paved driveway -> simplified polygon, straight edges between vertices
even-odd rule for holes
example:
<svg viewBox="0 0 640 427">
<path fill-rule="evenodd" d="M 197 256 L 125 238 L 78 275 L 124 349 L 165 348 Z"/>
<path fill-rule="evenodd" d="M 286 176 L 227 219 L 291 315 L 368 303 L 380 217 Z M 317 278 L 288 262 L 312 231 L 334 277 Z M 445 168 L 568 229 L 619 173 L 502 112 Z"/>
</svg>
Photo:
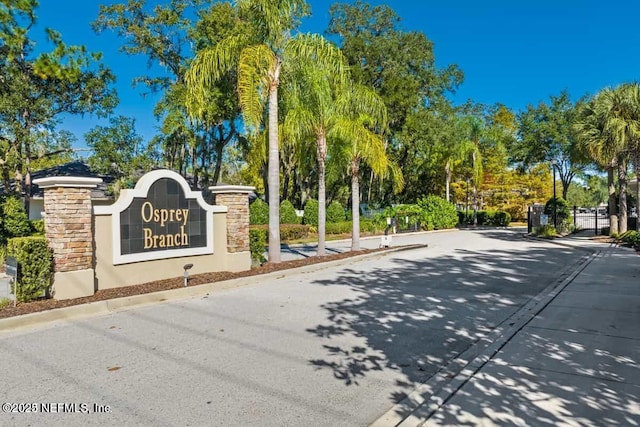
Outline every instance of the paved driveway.
<svg viewBox="0 0 640 427">
<path fill-rule="evenodd" d="M 70 403 L 88 405 L 64 408 L 93 411 L 93 404 L 108 405 L 109 413 L 0 414 L 0 425 L 230 425 L 353 426 L 369 424 L 406 396 L 411 390 L 506 319 L 533 296 L 571 270 L 584 253 L 542 242 L 525 241 L 514 231 L 490 230 L 422 234 L 408 237 L 412 241 L 430 244 L 428 248 L 401 252 L 305 274 L 284 273 L 279 277 L 245 287 L 189 299 L 21 332 L 0 333 L 0 402 Z"/>
</svg>

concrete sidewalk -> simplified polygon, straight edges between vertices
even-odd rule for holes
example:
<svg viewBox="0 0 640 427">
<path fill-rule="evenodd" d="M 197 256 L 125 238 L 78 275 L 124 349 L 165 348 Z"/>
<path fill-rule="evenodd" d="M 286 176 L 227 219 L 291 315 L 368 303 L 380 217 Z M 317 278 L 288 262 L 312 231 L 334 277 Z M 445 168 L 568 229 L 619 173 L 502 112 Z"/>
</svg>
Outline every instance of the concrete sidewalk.
<svg viewBox="0 0 640 427">
<path fill-rule="evenodd" d="M 448 394 L 430 398 L 400 424 L 429 426 L 452 425 L 521 425 L 640 426 L 640 259 L 634 250 L 590 241 L 584 236 L 559 239 L 560 244 L 591 248 L 598 251 L 586 267 L 560 289 L 556 290 L 547 303 L 493 353 L 483 361 L 462 381 L 450 381 L 455 385 Z"/>
</svg>

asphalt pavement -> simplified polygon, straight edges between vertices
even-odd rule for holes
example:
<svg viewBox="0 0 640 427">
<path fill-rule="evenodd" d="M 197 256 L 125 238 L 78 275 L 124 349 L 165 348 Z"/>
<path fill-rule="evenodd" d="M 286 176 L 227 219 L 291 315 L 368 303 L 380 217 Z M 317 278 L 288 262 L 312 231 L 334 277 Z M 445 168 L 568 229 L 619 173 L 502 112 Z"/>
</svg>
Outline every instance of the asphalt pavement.
<svg viewBox="0 0 640 427">
<path fill-rule="evenodd" d="M 556 420 L 578 425 L 593 414 L 580 412 L 579 408 L 599 408 L 601 414 L 618 403 L 622 409 L 609 418 L 630 426 L 638 417 L 638 377 L 638 293 L 631 277 L 639 271 L 634 251 L 595 246 L 586 240 L 559 244 L 524 239 L 521 230 L 492 230 L 425 233 L 393 237 L 393 244 L 428 244 L 424 247 L 302 272 L 289 271 L 269 278 L 257 278 L 246 286 L 79 320 L 60 321 L 37 327 L 0 332 L 0 374 L 3 378 L 0 399 L 16 412 L 0 413 L 0 425 L 275 425 L 352 426 L 436 423 L 457 425 L 536 424 L 537 416 L 550 425 Z M 621 269 L 602 271 L 599 260 L 612 258 Z M 593 377 L 598 391 L 582 388 Z M 339 252 L 348 242 L 327 243 Z M 378 246 L 379 240 L 371 239 L 365 244 Z M 566 377 L 583 380 L 572 385 Z"/>
<path fill-rule="evenodd" d="M 545 296 L 542 306 L 527 320 L 505 335 L 496 346 L 468 365 L 467 372 L 461 372 L 438 394 L 427 396 L 419 408 L 401 422 L 401 426 L 470 426 L 525 425 L 554 426 L 640 426 L 640 281 L 640 265 L 638 256 L 633 249 L 595 243 L 585 234 L 557 240 L 562 244 L 593 250 L 595 254 L 575 275 Z"/>
</svg>

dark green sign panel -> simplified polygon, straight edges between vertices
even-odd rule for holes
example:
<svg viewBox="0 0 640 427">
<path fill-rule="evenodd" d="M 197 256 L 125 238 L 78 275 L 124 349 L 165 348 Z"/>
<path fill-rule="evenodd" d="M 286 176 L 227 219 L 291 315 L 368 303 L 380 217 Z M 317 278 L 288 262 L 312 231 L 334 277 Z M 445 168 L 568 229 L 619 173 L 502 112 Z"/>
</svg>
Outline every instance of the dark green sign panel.
<svg viewBox="0 0 640 427">
<path fill-rule="evenodd" d="M 127 209 L 120 213 L 120 243 L 122 255 L 177 249 L 202 248 L 207 246 L 207 212 L 201 207 L 196 199 L 188 199 L 179 183 L 170 178 L 161 178 L 151 185 L 146 198 L 135 197 Z"/>
</svg>

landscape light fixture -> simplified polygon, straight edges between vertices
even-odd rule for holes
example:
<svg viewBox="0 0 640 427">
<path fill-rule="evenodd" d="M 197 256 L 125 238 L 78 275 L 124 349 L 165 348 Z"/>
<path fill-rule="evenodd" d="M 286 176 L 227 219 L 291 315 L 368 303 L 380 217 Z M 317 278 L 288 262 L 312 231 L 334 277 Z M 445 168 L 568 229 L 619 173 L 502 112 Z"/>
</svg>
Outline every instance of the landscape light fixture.
<svg viewBox="0 0 640 427">
<path fill-rule="evenodd" d="M 193 266 L 193 264 L 186 264 L 183 266 L 184 270 L 184 287 L 187 287 L 188 277 L 189 275 L 188 270 L 190 270 Z"/>
</svg>

